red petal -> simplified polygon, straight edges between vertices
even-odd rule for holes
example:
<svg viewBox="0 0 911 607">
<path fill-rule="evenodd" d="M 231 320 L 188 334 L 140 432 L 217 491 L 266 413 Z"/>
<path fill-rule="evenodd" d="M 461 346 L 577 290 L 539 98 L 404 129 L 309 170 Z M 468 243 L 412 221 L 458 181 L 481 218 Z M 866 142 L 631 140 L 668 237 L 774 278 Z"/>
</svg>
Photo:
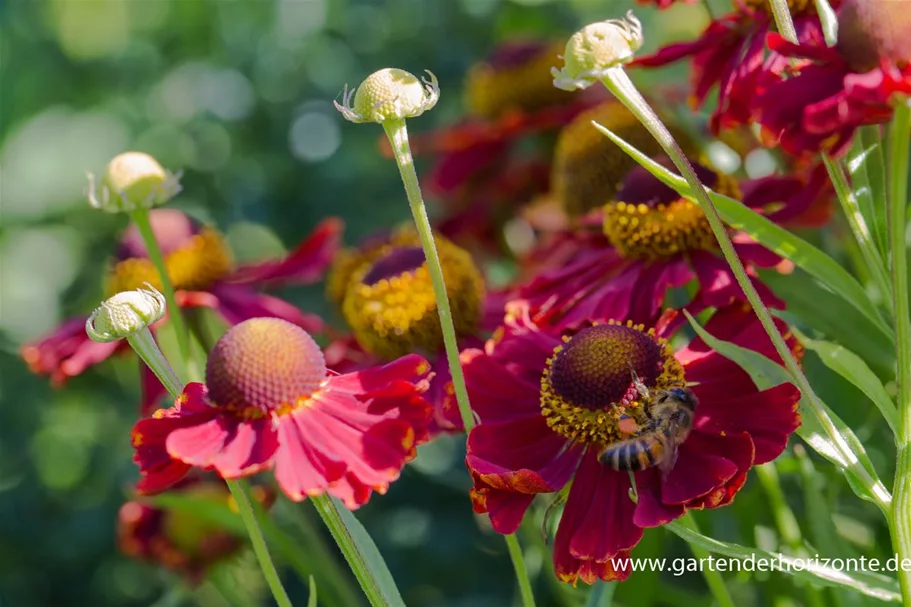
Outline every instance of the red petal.
<svg viewBox="0 0 911 607">
<path fill-rule="evenodd" d="M 346 469 L 345 463 L 321 453 L 314 445 L 320 441 L 319 434 L 314 435 L 307 427 L 307 423 L 298 423 L 296 412 L 280 417 L 278 426 L 279 444 L 274 460 L 274 470 L 276 481 L 290 499 L 299 501 L 310 495 L 317 495 L 325 492 L 329 485 L 342 477 Z"/>
<path fill-rule="evenodd" d="M 529 418 L 541 418 L 540 407 L 540 379 L 535 383 L 523 379 L 512 373 L 495 359 L 480 350 L 467 349 L 460 356 L 472 407 L 484 423 Z"/>
<path fill-rule="evenodd" d="M 319 281 L 339 247 L 344 224 L 340 218 L 331 217 L 319 223 L 309 237 L 283 259 L 279 260 L 272 260 L 240 267 L 226 280 L 231 283 L 264 285 L 293 284 L 308 284 Z"/>
<path fill-rule="evenodd" d="M 316 315 L 305 313 L 295 306 L 281 299 L 256 292 L 246 285 L 233 285 L 222 283 L 217 283 L 210 288 L 211 293 L 217 298 L 214 302 L 214 307 L 230 324 L 235 325 L 252 318 L 263 317 L 274 317 L 283 319 L 296 325 L 311 333 L 318 333 L 323 331 L 325 327 L 324 321 Z"/>
</svg>

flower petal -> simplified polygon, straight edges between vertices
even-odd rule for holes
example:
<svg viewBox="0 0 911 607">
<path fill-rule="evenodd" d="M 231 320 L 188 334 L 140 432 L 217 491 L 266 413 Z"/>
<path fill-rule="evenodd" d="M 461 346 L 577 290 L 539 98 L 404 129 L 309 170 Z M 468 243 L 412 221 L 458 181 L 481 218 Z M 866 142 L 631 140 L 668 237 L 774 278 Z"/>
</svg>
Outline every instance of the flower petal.
<svg viewBox="0 0 911 607">
<path fill-rule="evenodd" d="M 234 285 L 223 283 L 217 283 L 209 289 L 216 299 L 212 300 L 213 306 L 230 324 L 235 325 L 252 318 L 263 317 L 274 317 L 283 319 L 296 325 L 311 333 L 318 333 L 323 331 L 325 327 L 324 321 L 316 315 L 304 313 L 295 306 L 281 299 L 256 292 L 246 285 Z"/>
<path fill-rule="evenodd" d="M 347 467 L 344 462 L 321 453 L 313 444 L 321 439 L 318 432 L 314 434 L 305 422 L 299 423 L 298 416 L 293 413 L 279 417 L 280 422 L 278 426 L 279 445 L 274 458 L 274 472 L 276 480 L 286 495 L 294 501 L 300 501 L 310 495 L 317 495 L 323 493 L 331 483 L 338 481 L 344 474 Z"/>
<path fill-rule="evenodd" d="M 528 381 L 512 373 L 494 358 L 477 349 L 469 349 L 462 352 L 460 356 L 472 408 L 484 423 L 511 420 L 523 418 L 540 418 L 540 384 Z"/>
<path fill-rule="evenodd" d="M 71 377 L 79 375 L 92 366 L 112 356 L 116 351 L 130 349 L 125 340 L 106 343 L 97 343 L 89 339 L 85 331 L 86 316 L 69 319 L 40 340 L 24 344 L 21 349 L 21 354 L 32 373 L 49 375 L 53 384 L 59 387 Z"/>
<path fill-rule="evenodd" d="M 236 284 L 245 284 L 261 286 L 272 286 L 282 284 L 309 284 L 319 281 L 339 247 L 344 224 L 340 218 L 331 217 L 319 223 L 309 237 L 283 259 L 267 261 L 243 266 L 234 271 L 227 281 Z"/>
</svg>

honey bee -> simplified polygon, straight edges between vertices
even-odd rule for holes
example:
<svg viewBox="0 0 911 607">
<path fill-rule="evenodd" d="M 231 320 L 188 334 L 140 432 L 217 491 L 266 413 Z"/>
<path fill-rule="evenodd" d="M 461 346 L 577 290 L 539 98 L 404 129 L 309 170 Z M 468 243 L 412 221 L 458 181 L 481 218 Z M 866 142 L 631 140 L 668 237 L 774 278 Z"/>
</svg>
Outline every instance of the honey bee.
<svg viewBox="0 0 911 607">
<path fill-rule="evenodd" d="M 619 471 L 638 471 L 657 465 L 665 475 L 672 469 L 676 461 L 678 446 L 684 442 L 693 426 L 694 413 L 699 400 L 689 388 L 671 388 L 655 395 L 652 404 L 646 409 L 649 420 L 632 438 L 610 444 L 598 457 L 600 463 Z M 647 389 L 633 372 L 634 382 L 638 391 L 647 395 Z"/>
</svg>

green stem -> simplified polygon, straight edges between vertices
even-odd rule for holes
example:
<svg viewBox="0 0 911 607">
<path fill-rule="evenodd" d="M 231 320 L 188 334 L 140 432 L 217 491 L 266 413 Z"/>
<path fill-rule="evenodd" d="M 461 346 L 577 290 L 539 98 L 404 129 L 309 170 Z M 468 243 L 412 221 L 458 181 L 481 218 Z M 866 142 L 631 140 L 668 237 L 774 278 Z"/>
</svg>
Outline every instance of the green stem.
<svg viewBox="0 0 911 607">
<path fill-rule="evenodd" d="M 833 159 L 827 154 L 823 154 L 823 160 L 840 202 L 845 216 L 851 228 L 868 269 L 884 301 L 891 303 L 890 297 L 891 289 L 889 276 L 885 269 L 873 235 L 862 213 L 856 196 L 852 190 L 842 165 Z"/>
<path fill-rule="evenodd" d="M 634 114 L 662 147 L 674 163 L 683 178 L 690 187 L 694 198 L 702 209 L 716 238 L 723 256 L 752 307 L 759 321 L 803 396 L 808 407 L 819 422 L 839 453 L 840 458 L 851 465 L 851 470 L 872 487 L 877 484 L 846 444 L 838 429 L 825 410 L 825 406 L 816 394 L 760 297 L 735 250 L 716 208 L 685 155 L 666 127 L 641 95 L 621 66 L 610 69 L 602 80 L 603 85 Z M 875 494 L 878 499 L 877 503 L 885 514 L 889 516 L 891 505 L 891 496 L 884 490 L 885 495 Z"/>
<path fill-rule="evenodd" d="M 355 541 L 338 512 L 338 508 L 330 496 L 326 494 L 312 497 L 311 501 L 342 552 L 351 569 L 359 583 L 370 604 L 375 607 L 386 606 L 387 602 L 382 592 L 380 583 L 374 576 L 372 571 L 364 556 L 358 548 Z"/>
<path fill-rule="evenodd" d="M 907 99 L 896 106 L 890 132 L 888 221 L 891 257 L 892 289 L 895 323 L 898 396 L 897 402 L 900 416 L 897 466 L 895 475 L 892 526 L 894 546 L 900 559 L 911 559 L 911 316 L 909 312 L 908 273 L 906 240 L 908 195 L 907 186 L 909 159 L 909 140 L 911 136 L 911 109 L 907 104 Z M 911 572 L 900 569 L 898 573 L 905 605 L 911 605 Z"/>
<path fill-rule="evenodd" d="M 723 578 L 719 572 L 710 566 L 706 568 L 701 568 L 703 576 L 715 600 L 720 607 L 735 607 L 736 605 L 729 593 Z M 684 516 L 678 519 L 677 524 L 696 533 L 701 533 L 698 526 L 691 513 L 687 512 Z M 692 542 L 688 542 L 691 551 L 697 559 L 707 559 L 711 554 L 708 550 Z"/>
<path fill-rule="evenodd" d="M 131 216 L 138 229 L 147 249 L 149 257 L 158 273 L 170 313 L 169 317 L 173 323 L 178 344 L 185 367 L 190 376 L 197 376 L 196 367 L 190 348 L 187 329 L 180 308 L 177 304 L 173 285 L 168 274 L 162 252 L 155 236 L 150 222 L 148 209 L 142 208 L 132 212 Z"/>
<path fill-rule="evenodd" d="M 518 582 L 522 604 L 526 606 L 534 606 L 535 603 L 530 581 L 521 548 L 516 537 L 513 534 L 505 536 L 509 554 L 513 564 Z"/>
<path fill-rule="evenodd" d="M 189 338 L 180 309 L 176 304 L 173 287 L 167 274 L 161 250 L 152 230 L 147 209 L 141 209 L 133 212 L 133 218 L 145 243 L 150 258 L 158 271 L 166 299 L 172 312 L 170 317 L 174 322 L 177 335 L 186 366 L 185 371 L 194 380 L 200 376 L 190 355 Z M 224 479 L 234 498 L 249 535 L 250 539 L 264 576 L 279 607 L 291 607 L 291 603 L 282 585 L 270 556 L 260 528 L 249 500 L 245 481 Z M 140 333 L 128 339 L 131 344 L 138 343 L 137 353 L 163 383 L 166 389 L 177 399 L 184 386 L 177 378 L 164 356 L 155 356 L 155 352 L 161 354 L 156 345 L 153 352 L 143 341 L 145 337 Z"/>
<path fill-rule="evenodd" d="M 447 360 L 449 365 L 460 415 L 466 432 L 475 425 L 465 381 L 460 362 L 456 334 L 442 269 L 414 166 L 408 138 L 407 127 L 404 120 L 398 119 L 384 122 L 383 127 L 392 147 L 427 262 L 437 304 Z"/>
<path fill-rule="evenodd" d="M 162 353 L 149 329 L 146 328 L 127 337 L 127 341 L 135 352 L 156 376 L 169 393 L 177 399 L 183 389 L 183 385 Z"/>
<path fill-rule="evenodd" d="M 279 607 L 292 607 L 292 603 L 284 589 L 275 567 L 273 563 L 250 501 L 246 481 L 239 479 L 230 480 L 225 479 L 249 534 L 252 545 L 264 576 L 275 600 Z"/>
<path fill-rule="evenodd" d="M 789 10 L 787 0 L 769 0 L 778 31 L 785 39 L 797 45 L 798 41 L 796 31 Z"/>
<path fill-rule="evenodd" d="M 392 119 L 383 123 L 384 130 L 390 142 L 406 193 L 427 262 L 435 294 L 445 349 L 461 419 L 466 432 L 470 431 L 475 425 L 463 372 L 460 362 L 457 340 L 443 273 L 414 165 L 409 143 L 406 122 L 401 119 Z M 506 535 L 505 538 L 514 567 L 525 607 L 531 607 L 535 604 L 518 540 L 512 535 Z"/>
</svg>

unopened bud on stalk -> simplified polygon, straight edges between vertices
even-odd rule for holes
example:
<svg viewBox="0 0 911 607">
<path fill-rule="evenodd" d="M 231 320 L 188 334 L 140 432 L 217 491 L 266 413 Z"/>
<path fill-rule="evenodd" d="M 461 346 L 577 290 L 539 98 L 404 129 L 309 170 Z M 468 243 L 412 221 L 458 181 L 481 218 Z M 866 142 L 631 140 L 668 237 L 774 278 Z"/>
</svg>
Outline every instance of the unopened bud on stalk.
<svg viewBox="0 0 911 607">
<path fill-rule="evenodd" d="M 400 120 L 419 116 L 424 112 L 434 107 L 439 97 L 440 91 L 436 77 L 428 71 L 429 79 L 419 79 L 411 73 L 395 68 L 385 68 L 372 74 L 356 89 L 349 90 L 345 85 L 342 103 L 334 102 L 335 107 L 347 120 L 357 123 L 369 122 L 382 123 L 392 120 Z"/>
<path fill-rule="evenodd" d="M 148 288 L 121 292 L 104 301 L 88 318 L 85 326 L 86 332 L 93 341 L 104 343 L 123 339 L 147 328 L 164 316 L 166 309 L 165 297 L 148 283 L 145 283 Z"/>
<path fill-rule="evenodd" d="M 105 173 L 97 184 L 95 176 L 88 173 L 89 185 L 87 195 L 92 206 L 110 213 L 129 212 L 144 208 L 148 209 L 161 204 L 172 198 L 180 191 L 179 176 L 167 171 L 150 155 L 139 152 L 125 152 L 112 159 L 105 169 Z"/>
<path fill-rule="evenodd" d="M 628 63 L 642 44 L 643 40 L 641 24 L 630 10 L 624 19 L 613 19 L 589 24 L 570 38 L 566 45 L 563 57 L 564 61 L 564 69 L 551 68 L 555 87 L 567 90 L 584 89 L 606 75 L 607 70 Z"/>
</svg>

